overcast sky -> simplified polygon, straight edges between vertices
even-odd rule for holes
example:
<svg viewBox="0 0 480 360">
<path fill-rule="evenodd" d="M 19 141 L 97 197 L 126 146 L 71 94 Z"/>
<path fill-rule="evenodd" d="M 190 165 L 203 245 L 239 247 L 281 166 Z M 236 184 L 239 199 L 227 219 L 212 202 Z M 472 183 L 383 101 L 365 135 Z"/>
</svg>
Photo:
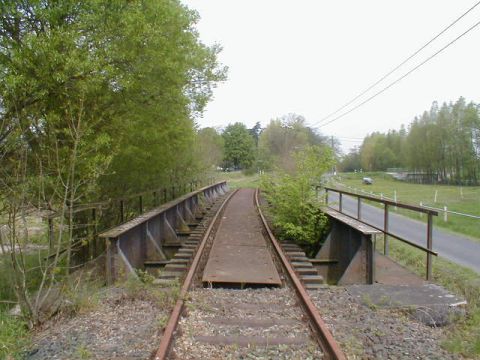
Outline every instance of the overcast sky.
<svg viewBox="0 0 480 360">
<path fill-rule="evenodd" d="M 357 1 L 283 0 L 183 0 L 189 7 L 198 11 L 201 17 L 198 27 L 202 41 L 207 44 L 220 43 L 223 47 L 219 60 L 229 67 L 228 80 L 218 86 L 202 118 L 196 120 L 200 126 L 223 126 L 239 121 L 251 128 L 258 120 L 265 127 L 271 119 L 290 113 L 302 114 L 313 128 L 323 118 L 340 107 L 392 69 L 475 4 L 479 0 L 407 0 L 397 1 L 375 0 Z M 374 131 L 385 131 L 409 124 L 415 116 L 430 108 L 432 101 L 454 101 L 463 96 L 470 101 L 480 102 L 480 25 L 413 73 L 372 101 L 342 118 L 320 129 L 322 134 L 340 137 L 344 151 L 361 142 L 357 140 Z M 445 45 L 480 20 L 480 5 L 450 30 L 352 106 L 386 86 Z"/>
</svg>

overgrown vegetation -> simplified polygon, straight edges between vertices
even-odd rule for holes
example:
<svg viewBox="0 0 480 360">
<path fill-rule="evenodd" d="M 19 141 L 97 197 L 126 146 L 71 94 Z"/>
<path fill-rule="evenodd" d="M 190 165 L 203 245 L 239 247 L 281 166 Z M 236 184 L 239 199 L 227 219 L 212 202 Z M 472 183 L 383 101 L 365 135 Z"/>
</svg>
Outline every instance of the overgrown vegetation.
<svg viewBox="0 0 480 360">
<path fill-rule="evenodd" d="M 0 219 L 2 252 L 8 255 L 10 280 L 7 291 L 13 291 L 29 327 L 37 326 L 43 320 L 42 309 L 56 289 L 62 288 L 72 265 L 74 234 L 83 220 L 75 208 L 83 203 L 175 184 L 182 184 L 201 174 L 212 165 L 201 161 L 194 145 L 198 136 L 194 121 L 211 97 L 215 82 L 225 79 L 225 68 L 217 63 L 218 46 L 207 47 L 201 43 L 195 26 L 199 16 L 176 0 L 146 1 L 12 1 L 0 0 Z M 56 216 L 53 238 L 44 237 L 43 245 L 49 245 L 49 256 L 38 255 L 38 266 L 32 267 L 26 250 L 33 241 L 27 219 L 31 211 Z"/>
<path fill-rule="evenodd" d="M 328 147 L 308 146 L 303 149 L 295 151 L 291 156 L 295 167 L 287 170 L 278 167 L 274 172 L 264 175 L 261 186 L 270 205 L 269 209 L 272 216 L 273 223 L 279 238 L 295 242 L 303 246 L 311 256 L 318 248 L 318 242 L 326 228 L 326 218 L 319 209 L 313 184 L 320 184 L 321 176 L 332 166 L 332 150 Z"/>
<path fill-rule="evenodd" d="M 0 309 L 0 359 L 6 359 L 9 357 L 15 359 L 20 359 L 22 350 L 28 345 L 28 331 L 25 323 L 17 318 L 10 315 L 4 310 Z"/>
<path fill-rule="evenodd" d="M 464 297 L 468 301 L 466 317 L 449 326 L 449 335 L 442 345 L 451 352 L 457 353 L 470 358 L 475 358 L 480 357 L 480 275 L 473 271 L 450 262 L 439 257 L 434 259 L 433 268 L 433 281 L 444 286 L 451 291 Z M 420 276 L 425 276 L 425 254 L 421 251 L 411 247 L 398 241 L 390 241 L 390 256 L 402 264 L 413 270 Z M 382 241 L 378 241 L 379 248 L 383 247 Z"/>
</svg>

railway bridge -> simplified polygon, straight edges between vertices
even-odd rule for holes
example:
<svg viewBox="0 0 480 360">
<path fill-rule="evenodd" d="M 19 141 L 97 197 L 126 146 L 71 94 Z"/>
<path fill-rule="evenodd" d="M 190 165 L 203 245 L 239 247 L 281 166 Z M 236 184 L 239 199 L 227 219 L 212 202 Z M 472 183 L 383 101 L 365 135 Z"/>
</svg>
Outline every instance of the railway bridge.
<svg viewBox="0 0 480 360">
<path fill-rule="evenodd" d="M 425 288 L 426 283 L 375 250 L 377 237 L 386 233 L 352 217 L 330 207 L 322 208 L 330 223 L 330 233 L 317 255 L 310 259 L 298 244 L 276 240 L 262 209 L 260 191 L 251 189 L 229 190 L 226 182 L 218 182 L 179 197 L 99 235 L 107 243 L 105 265 L 108 282 L 112 283 L 130 276 L 137 277 L 140 271 L 146 271 L 155 277 L 154 283 L 164 287 L 180 285 L 180 294 L 163 333 L 155 359 L 178 358 L 186 359 L 209 358 L 225 358 L 225 351 L 241 354 L 241 348 L 255 349 L 260 356 L 267 347 L 281 358 L 344 359 L 345 355 L 321 316 L 321 311 L 311 298 L 311 294 L 325 289 L 329 284 L 350 285 L 360 294 L 370 287 L 377 296 L 379 289 L 372 284 L 382 283 L 391 286 L 405 285 L 421 287 L 424 296 L 440 298 L 439 305 L 450 305 L 459 299 L 444 296 L 445 292 L 436 288 Z M 190 307 L 196 308 L 194 316 L 186 316 Z M 211 357 L 204 357 L 206 348 Z M 420 303 L 425 298 L 416 296 Z"/>
</svg>

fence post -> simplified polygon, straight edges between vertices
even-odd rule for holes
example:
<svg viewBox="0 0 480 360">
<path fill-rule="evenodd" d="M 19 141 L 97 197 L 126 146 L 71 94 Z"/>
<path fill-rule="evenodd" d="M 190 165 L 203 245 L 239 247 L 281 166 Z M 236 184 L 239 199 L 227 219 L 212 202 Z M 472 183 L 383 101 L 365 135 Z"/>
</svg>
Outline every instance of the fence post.
<svg viewBox="0 0 480 360">
<path fill-rule="evenodd" d="M 343 206 L 342 207 L 343 203 L 342 205 L 343 199 L 343 194 L 341 193 L 339 193 L 339 212 L 342 212 L 342 208 Z"/>
<path fill-rule="evenodd" d="M 166 203 L 167 201 L 167 190 L 165 187 L 163 190 L 163 195 L 164 199 L 163 203 Z"/>
<path fill-rule="evenodd" d="M 53 219 L 54 218 L 50 217 L 48 219 L 48 230 L 49 244 L 49 248 L 50 252 L 53 248 L 54 238 L 54 232 Z"/>
<path fill-rule="evenodd" d="M 328 189 L 325 189 L 325 203 L 327 207 L 328 205 L 328 199 L 329 201 L 328 196 Z"/>
<path fill-rule="evenodd" d="M 433 218 L 432 214 L 429 211 L 428 215 L 427 228 L 427 246 L 428 250 L 432 251 L 432 242 L 433 244 L 432 238 Z M 426 277 L 427 281 L 430 281 L 432 277 L 432 255 L 429 251 L 427 254 L 427 272 Z"/>
<path fill-rule="evenodd" d="M 123 223 L 125 219 L 124 208 L 124 200 L 122 200 L 124 199 L 120 200 L 120 214 L 121 222 Z"/>
<path fill-rule="evenodd" d="M 141 215 L 143 212 L 143 197 L 141 194 L 139 197 L 139 211 Z"/>
<path fill-rule="evenodd" d="M 384 255 L 388 256 L 389 254 L 389 239 L 387 234 L 389 226 L 389 218 L 388 205 L 386 202 L 384 205 Z"/>
<path fill-rule="evenodd" d="M 173 185 L 171 189 L 171 195 L 172 195 L 171 199 L 173 200 L 175 197 L 175 186 Z"/>
<path fill-rule="evenodd" d="M 447 222 L 448 220 L 448 211 L 447 206 L 444 206 L 444 222 Z"/>
<path fill-rule="evenodd" d="M 153 193 L 153 203 L 154 207 L 158 206 L 157 197 L 157 193 L 155 190 Z"/>
<path fill-rule="evenodd" d="M 361 220 L 361 198 L 359 197 L 357 197 L 357 219 L 360 220 Z"/>
<path fill-rule="evenodd" d="M 98 254 L 97 247 L 97 223 L 96 208 L 92 208 L 92 223 L 93 221 L 92 228 L 92 237 L 91 241 L 92 245 L 88 249 L 92 251 L 89 255 L 89 260 L 92 259 L 96 258 Z"/>
</svg>

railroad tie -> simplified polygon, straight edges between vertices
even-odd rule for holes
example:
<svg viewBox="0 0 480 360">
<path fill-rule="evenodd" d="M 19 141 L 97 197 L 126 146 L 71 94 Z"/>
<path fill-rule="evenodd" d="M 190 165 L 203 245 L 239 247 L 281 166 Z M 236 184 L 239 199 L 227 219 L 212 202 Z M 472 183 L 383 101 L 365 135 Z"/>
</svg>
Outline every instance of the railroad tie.
<svg viewBox="0 0 480 360">
<path fill-rule="evenodd" d="M 324 287 L 324 280 L 323 276 L 319 275 L 317 270 L 301 248 L 297 244 L 286 242 L 282 242 L 281 245 L 284 252 L 292 265 L 299 276 L 302 282 L 307 290 L 312 290 L 319 289 Z"/>
</svg>

